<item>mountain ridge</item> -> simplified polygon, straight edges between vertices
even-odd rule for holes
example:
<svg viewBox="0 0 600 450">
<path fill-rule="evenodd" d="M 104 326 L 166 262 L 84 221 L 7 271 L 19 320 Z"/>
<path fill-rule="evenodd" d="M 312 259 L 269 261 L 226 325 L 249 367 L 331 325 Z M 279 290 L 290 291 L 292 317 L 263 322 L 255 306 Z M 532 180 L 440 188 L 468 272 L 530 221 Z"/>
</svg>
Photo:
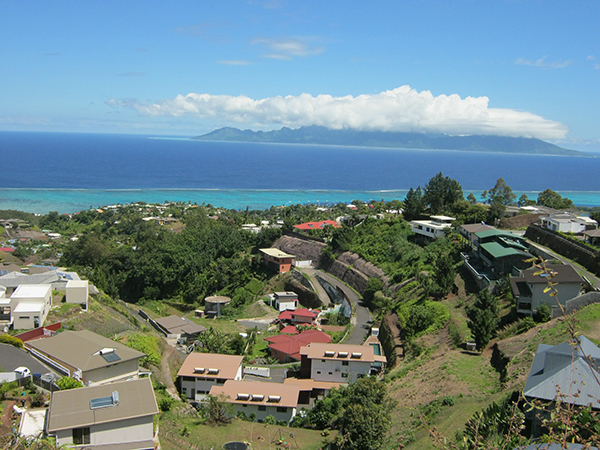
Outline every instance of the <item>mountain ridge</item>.
<svg viewBox="0 0 600 450">
<path fill-rule="evenodd" d="M 353 129 L 331 130 L 325 127 L 312 125 L 294 129 L 284 127 L 279 130 L 263 131 L 242 130 L 231 127 L 224 127 L 190 139 L 203 140 L 238 142 L 275 143 L 350 146 L 396 148 L 453 150 L 462 151 L 516 153 L 548 155 L 579 156 L 588 156 L 586 153 L 574 150 L 565 149 L 535 138 L 510 137 L 486 135 L 452 136 L 443 134 L 431 133 L 363 131 Z"/>
</svg>

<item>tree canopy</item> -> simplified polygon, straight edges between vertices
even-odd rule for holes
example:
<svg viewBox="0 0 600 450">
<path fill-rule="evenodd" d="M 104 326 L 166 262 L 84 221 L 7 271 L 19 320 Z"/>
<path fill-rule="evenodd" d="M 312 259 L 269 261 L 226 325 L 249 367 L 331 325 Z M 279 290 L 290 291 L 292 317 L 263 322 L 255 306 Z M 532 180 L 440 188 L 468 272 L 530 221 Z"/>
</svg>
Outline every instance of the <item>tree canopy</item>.
<svg viewBox="0 0 600 450">
<path fill-rule="evenodd" d="M 564 198 L 556 192 L 550 189 L 546 189 L 538 195 L 537 204 L 541 206 L 545 206 L 551 208 L 559 210 L 570 209 L 573 205 L 573 201 L 567 198 Z"/>
<path fill-rule="evenodd" d="M 440 172 L 433 177 L 432 177 L 426 185 L 424 191 L 423 200 L 425 204 L 429 206 L 431 214 L 440 214 L 449 210 L 456 201 L 464 200 L 463 190 L 461 186 L 456 180 L 452 179 L 448 176 L 444 177 L 442 172 Z"/>
</svg>

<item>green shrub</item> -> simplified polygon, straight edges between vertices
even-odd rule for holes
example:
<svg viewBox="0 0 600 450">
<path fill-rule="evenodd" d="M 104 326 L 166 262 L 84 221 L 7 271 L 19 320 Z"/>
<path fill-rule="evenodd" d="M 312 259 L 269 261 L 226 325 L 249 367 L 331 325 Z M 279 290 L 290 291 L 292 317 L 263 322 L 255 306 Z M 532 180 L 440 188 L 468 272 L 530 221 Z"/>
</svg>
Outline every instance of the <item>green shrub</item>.
<svg viewBox="0 0 600 450">
<path fill-rule="evenodd" d="M 535 322 L 539 323 L 543 323 L 547 322 L 551 320 L 552 314 L 551 308 L 547 305 L 543 304 L 538 307 L 538 308 L 535 314 L 534 313 L 534 318 Z"/>
<path fill-rule="evenodd" d="M 263 421 L 264 424 L 273 425 L 275 425 L 277 422 L 276 418 L 274 416 L 270 415 L 267 415 Z"/>
<path fill-rule="evenodd" d="M 450 337 L 452 342 L 453 348 L 459 348 L 463 343 L 465 339 L 464 333 L 460 328 L 458 324 L 452 319 L 448 322 L 448 329 Z"/>
<path fill-rule="evenodd" d="M 14 346 L 18 348 L 23 348 L 23 341 L 15 337 L 11 336 L 7 334 L 3 334 L 1 335 L 0 336 L 0 343 L 3 343 Z"/>
<path fill-rule="evenodd" d="M 58 380 L 57 379 L 56 385 L 62 390 L 66 390 L 78 388 L 82 387 L 83 385 L 80 381 L 74 378 L 70 377 L 63 377 Z"/>
<path fill-rule="evenodd" d="M 146 367 L 152 366 L 160 366 L 161 355 L 158 338 L 152 334 L 135 333 L 127 336 L 126 345 L 147 355 L 141 359 L 141 364 Z"/>
<path fill-rule="evenodd" d="M 158 400 L 158 406 L 160 410 L 160 411 L 165 412 L 170 410 L 173 402 L 173 399 L 169 397 L 164 396 Z"/>
</svg>

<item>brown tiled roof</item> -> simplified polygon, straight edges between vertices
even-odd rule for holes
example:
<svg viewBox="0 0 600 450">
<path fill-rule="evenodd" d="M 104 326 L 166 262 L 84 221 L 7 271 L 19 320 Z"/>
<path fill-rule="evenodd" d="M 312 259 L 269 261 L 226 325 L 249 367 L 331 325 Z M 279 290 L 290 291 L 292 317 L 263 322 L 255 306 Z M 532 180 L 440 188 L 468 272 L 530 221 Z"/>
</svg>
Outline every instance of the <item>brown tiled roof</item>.
<svg viewBox="0 0 600 450">
<path fill-rule="evenodd" d="M 217 396 L 223 394 L 229 398 L 228 402 L 232 403 L 286 407 L 297 407 L 298 401 L 298 397 L 300 390 L 300 386 L 296 384 L 288 384 L 264 382 L 227 380 L 222 386 L 218 385 L 213 386 L 210 391 L 210 395 Z"/>
<path fill-rule="evenodd" d="M 61 430 L 113 422 L 127 419 L 154 415 L 159 413 L 152 385 L 149 378 L 140 379 L 109 384 L 54 392 L 52 397 L 48 414 L 48 422 L 47 429 L 50 433 Z M 91 410 L 90 400 L 105 397 L 111 397 L 114 391 L 118 392 L 119 404 Z"/>
<path fill-rule="evenodd" d="M 229 379 L 233 380 L 235 377 L 243 360 L 243 356 L 208 353 L 203 353 L 195 352 L 189 354 L 178 372 L 177 376 L 186 376 L 208 378 Z M 218 369 L 218 373 L 209 373 L 209 369 Z M 197 368 L 205 370 L 202 372 L 196 370 Z"/>
<path fill-rule="evenodd" d="M 343 360 L 360 361 L 375 362 L 376 360 L 373 347 L 369 345 L 364 346 L 362 345 L 335 344 L 313 343 L 301 348 L 300 355 L 305 355 L 310 359 L 320 359 Z M 356 357 L 352 357 L 353 353 Z"/>
<path fill-rule="evenodd" d="M 156 319 L 155 322 L 169 331 L 170 334 L 180 334 L 184 332 L 188 334 L 195 334 L 200 333 L 206 331 L 206 328 L 202 326 L 188 320 L 189 319 L 182 318 L 176 315 L 172 315 L 167 317 Z"/>
</svg>

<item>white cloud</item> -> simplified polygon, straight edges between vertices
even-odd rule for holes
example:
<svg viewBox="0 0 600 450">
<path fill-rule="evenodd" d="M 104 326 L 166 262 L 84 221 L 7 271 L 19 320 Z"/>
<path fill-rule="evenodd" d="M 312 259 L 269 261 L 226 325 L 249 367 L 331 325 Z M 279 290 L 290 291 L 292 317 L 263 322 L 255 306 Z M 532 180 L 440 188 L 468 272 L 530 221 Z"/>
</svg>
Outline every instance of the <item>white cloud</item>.
<svg viewBox="0 0 600 450">
<path fill-rule="evenodd" d="M 562 139 L 569 130 L 564 124 L 546 119 L 531 113 L 507 109 L 490 108 L 488 97 L 468 97 L 463 99 L 458 94 L 433 96 L 430 91 L 418 92 L 407 85 L 378 94 L 337 97 L 326 95 L 313 96 L 305 93 L 298 96 L 280 96 L 255 100 L 246 96 L 213 95 L 192 93 L 153 103 L 145 103 L 133 99 L 111 100 L 106 103 L 114 107 L 130 108 L 142 115 L 179 117 L 188 116 L 213 119 L 233 124 L 248 124 L 254 127 L 264 128 L 286 126 L 293 128 L 302 126 L 315 125 L 336 129 L 351 128 L 355 129 L 408 132 L 436 132 L 457 135 L 476 134 L 533 137 L 544 139 Z"/>
<path fill-rule="evenodd" d="M 562 60 L 552 61 L 546 61 L 546 55 L 534 61 L 520 57 L 515 62 L 515 64 L 520 65 L 532 66 L 536 67 L 557 69 L 560 68 L 564 68 L 570 65 L 572 62 L 571 60 L 567 60 L 561 61 Z"/>
<path fill-rule="evenodd" d="M 597 58 L 593 55 L 588 55 L 586 59 L 589 61 L 595 61 Z"/>
<path fill-rule="evenodd" d="M 322 47 L 311 47 L 308 41 L 312 40 L 312 38 L 301 39 L 299 38 L 278 38 L 280 39 L 258 37 L 249 42 L 253 45 L 262 45 L 270 51 L 265 57 L 276 59 L 292 59 L 293 56 L 302 57 L 320 54 L 326 50 Z"/>
</svg>

